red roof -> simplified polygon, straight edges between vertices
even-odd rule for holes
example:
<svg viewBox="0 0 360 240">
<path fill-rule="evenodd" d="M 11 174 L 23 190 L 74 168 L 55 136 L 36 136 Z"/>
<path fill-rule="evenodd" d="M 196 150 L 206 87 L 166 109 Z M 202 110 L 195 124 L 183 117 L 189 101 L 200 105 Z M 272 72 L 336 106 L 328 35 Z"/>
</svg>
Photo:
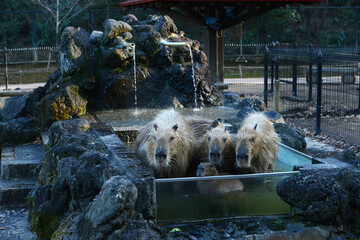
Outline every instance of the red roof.
<svg viewBox="0 0 360 240">
<path fill-rule="evenodd" d="M 212 1 L 206 0 L 128 0 L 121 3 L 120 2 L 120 6 L 125 6 L 136 5 L 145 3 L 156 2 L 160 2 L 167 3 L 165 2 L 172 3 L 188 2 L 197 3 L 204 3 L 206 2 L 211 3 L 211 2 L 219 4 L 225 4 L 231 5 L 230 2 L 232 3 L 247 2 L 265 2 L 263 3 L 270 2 L 284 2 L 293 3 L 297 2 L 301 3 L 308 2 L 306 3 L 313 2 L 319 2 L 323 0 L 225 0 L 227 1 L 221 0 L 210 0 Z"/>
</svg>

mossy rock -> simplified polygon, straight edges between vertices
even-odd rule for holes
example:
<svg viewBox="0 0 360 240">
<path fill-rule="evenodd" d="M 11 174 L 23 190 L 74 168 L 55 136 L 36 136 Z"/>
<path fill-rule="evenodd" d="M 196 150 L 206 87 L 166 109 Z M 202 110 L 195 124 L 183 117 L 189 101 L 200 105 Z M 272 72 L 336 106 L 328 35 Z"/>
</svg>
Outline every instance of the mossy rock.
<svg viewBox="0 0 360 240">
<path fill-rule="evenodd" d="M 57 219 L 57 217 L 50 215 L 52 214 L 44 213 L 40 213 L 38 217 L 37 217 L 32 225 L 35 232 L 40 238 L 45 239 L 50 239 L 53 234 L 59 226 L 59 219 Z"/>
</svg>

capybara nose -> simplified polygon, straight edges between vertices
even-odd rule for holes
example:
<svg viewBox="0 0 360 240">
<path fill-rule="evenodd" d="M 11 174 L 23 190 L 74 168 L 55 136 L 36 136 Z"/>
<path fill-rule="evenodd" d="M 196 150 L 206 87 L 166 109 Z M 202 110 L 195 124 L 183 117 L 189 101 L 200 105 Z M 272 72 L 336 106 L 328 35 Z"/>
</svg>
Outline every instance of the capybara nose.
<svg viewBox="0 0 360 240">
<path fill-rule="evenodd" d="M 248 162 L 249 158 L 249 155 L 245 154 L 240 154 L 242 155 L 236 155 L 236 159 L 237 161 L 241 161 Z"/>
<path fill-rule="evenodd" d="M 155 154 L 155 157 L 161 159 L 166 159 L 166 155 L 167 156 L 164 152 L 159 152 Z"/>
<path fill-rule="evenodd" d="M 215 158 L 220 158 L 220 152 L 210 152 L 210 157 Z"/>
</svg>

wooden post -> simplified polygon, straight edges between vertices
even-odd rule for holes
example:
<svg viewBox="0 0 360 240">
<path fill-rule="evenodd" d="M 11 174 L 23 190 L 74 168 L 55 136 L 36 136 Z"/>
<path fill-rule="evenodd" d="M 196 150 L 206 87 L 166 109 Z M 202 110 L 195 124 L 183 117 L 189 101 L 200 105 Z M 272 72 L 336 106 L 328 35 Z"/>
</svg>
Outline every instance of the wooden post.
<svg viewBox="0 0 360 240">
<path fill-rule="evenodd" d="M 323 55 L 321 51 L 322 50 L 319 50 L 317 58 L 317 102 L 316 107 L 317 111 L 316 118 L 316 123 L 315 134 L 317 135 L 321 133 L 321 114 L 322 102 L 321 104 L 322 98 L 322 67 Z"/>
<path fill-rule="evenodd" d="M 224 43 L 224 30 L 221 29 L 221 30 L 216 31 L 217 49 L 217 81 L 223 83 L 224 83 Z"/>
<path fill-rule="evenodd" d="M 213 83 L 216 83 L 217 81 L 217 74 L 218 76 L 217 69 L 217 43 L 216 30 L 215 30 L 208 28 L 209 43 L 208 48 L 209 46 L 208 53 L 209 61 L 209 65 L 211 73 L 211 78 Z"/>
<path fill-rule="evenodd" d="M 51 53 L 52 49 L 50 49 L 49 52 L 48 62 L 47 67 L 47 71 L 49 71 L 51 60 Z"/>
<path fill-rule="evenodd" d="M 280 87 L 279 70 L 279 63 L 278 56 L 276 56 L 275 65 L 275 72 L 274 89 L 273 98 L 274 104 L 274 108 L 276 112 L 280 112 Z"/>
<path fill-rule="evenodd" d="M 23 71 L 21 69 L 19 72 L 19 83 L 22 84 Z"/>
<path fill-rule="evenodd" d="M 3 48 L 4 52 L 4 58 L 5 74 L 5 89 L 8 90 L 8 73 L 7 58 L 7 48 L 5 47 Z"/>
</svg>

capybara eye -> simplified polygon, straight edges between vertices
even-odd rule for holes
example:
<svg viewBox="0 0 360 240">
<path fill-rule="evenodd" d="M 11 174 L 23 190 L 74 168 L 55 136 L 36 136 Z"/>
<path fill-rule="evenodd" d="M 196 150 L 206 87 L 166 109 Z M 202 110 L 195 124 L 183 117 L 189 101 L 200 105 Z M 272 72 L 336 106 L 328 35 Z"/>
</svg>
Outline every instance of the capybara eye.
<svg viewBox="0 0 360 240">
<path fill-rule="evenodd" d="M 211 138 L 211 137 L 209 136 L 207 137 L 210 142 Z"/>
<path fill-rule="evenodd" d="M 255 141 L 255 137 L 253 137 L 249 139 L 251 140 L 249 141 L 254 142 Z"/>
<path fill-rule="evenodd" d="M 224 136 L 223 142 L 226 142 L 227 138 L 225 137 Z"/>
<path fill-rule="evenodd" d="M 170 141 L 174 140 L 174 138 L 176 137 L 172 136 L 170 137 Z"/>
</svg>

